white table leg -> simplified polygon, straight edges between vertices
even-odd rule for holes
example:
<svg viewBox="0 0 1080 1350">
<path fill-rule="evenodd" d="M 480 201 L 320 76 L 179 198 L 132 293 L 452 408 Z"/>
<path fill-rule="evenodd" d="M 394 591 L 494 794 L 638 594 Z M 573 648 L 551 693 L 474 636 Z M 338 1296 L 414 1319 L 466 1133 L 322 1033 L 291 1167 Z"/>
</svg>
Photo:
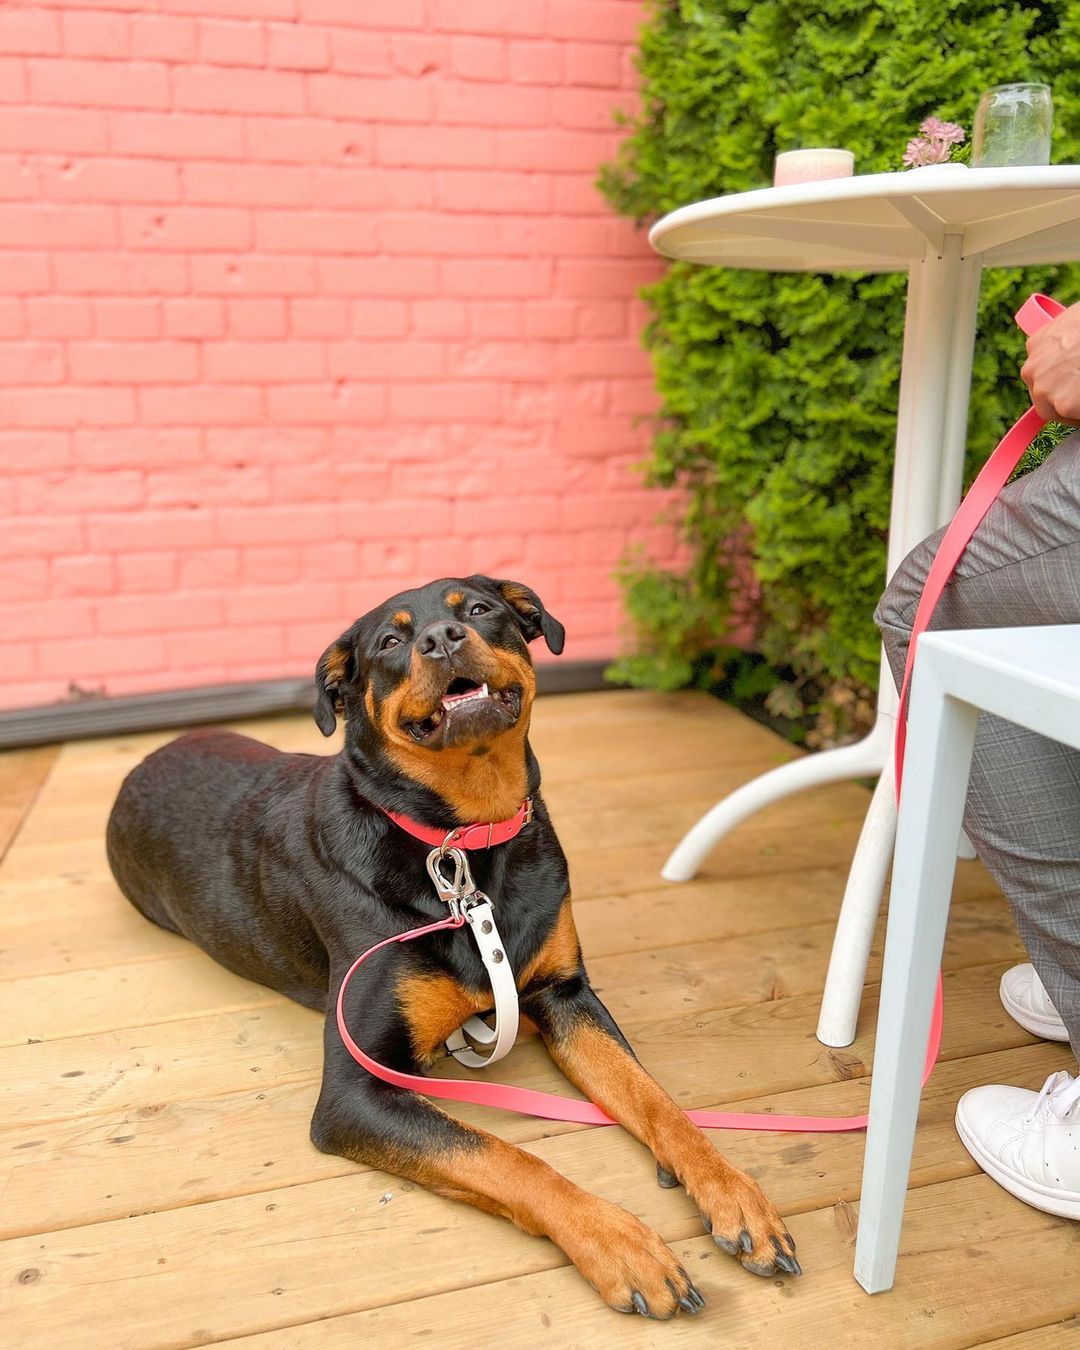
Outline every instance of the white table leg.
<svg viewBox="0 0 1080 1350">
<path fill-rule="evenodd" d="M 870 1294 L 892 1287 L 921 1091 L 921 1079 L 956 861 L 955 843 L 963 811 L 978 716 L 977 709 L 946 696 L 935 670 L 918 666 L 913 686 L 904 780 L 919 787 L 904 794 L 899 814 L 891 907 L 886 941 L 855 1261 L 855 1277 Z"/>
<path fill-rule="evenodd" d="M 942 259 L 933 258 L 911 269 L 898 423 L 888 570 L 890 578 L 911 547 L 951 517 L 960 501 L 980 271 L 978 261 L 959 258 L 959 240 L 949 239 Z M 823 1044 L 836 1047 L 849 1046 L 855 1037 L 865 971 L 889 865 L 896 826 L 891 764 L 874 793 L 849 874 L 833 945 L 816 1035 Z M 890 668 L 883 659 L 879 687 L 879 718 L 896 717 L 897 699 Z M 961 830 L 959 856 L 975 856 Z"/>
</svg>

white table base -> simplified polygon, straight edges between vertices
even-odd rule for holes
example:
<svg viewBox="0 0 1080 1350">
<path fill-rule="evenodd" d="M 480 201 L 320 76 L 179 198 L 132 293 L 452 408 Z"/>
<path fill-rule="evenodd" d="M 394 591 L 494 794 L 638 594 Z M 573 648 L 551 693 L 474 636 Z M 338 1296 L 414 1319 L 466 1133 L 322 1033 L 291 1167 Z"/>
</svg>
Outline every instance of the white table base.
<svg viewBox="0 0 1080 1350">
<path fill-rule="evenodd" d="M 931 250 L 910 268 L 900 388 L 887 563 L 889 577 L 912 548 L 951 517 L 960 501 L 980 268 L 979 260 L 961 256 L 961 235 L 945 235 L 940 255 Z M 893 849 L 896 815 L 891 759 L 897 696 L 889 668 L 883 658 L 876 724 L 869 735 L 855 744 L 809 756 L 773 770 L 736 790 L 702 817 L 673 850 L 661 873 L 669 881 L 692 879 L 709 851 L 732 829 L 761 808 L 802 789 L 844 779 L 880 774 L 851 868 L 839 918 L 818 1025 L 818 1039 L 829 1046 L 846 1046 L 854 1040 L 868 956 Z"/>
</svg>

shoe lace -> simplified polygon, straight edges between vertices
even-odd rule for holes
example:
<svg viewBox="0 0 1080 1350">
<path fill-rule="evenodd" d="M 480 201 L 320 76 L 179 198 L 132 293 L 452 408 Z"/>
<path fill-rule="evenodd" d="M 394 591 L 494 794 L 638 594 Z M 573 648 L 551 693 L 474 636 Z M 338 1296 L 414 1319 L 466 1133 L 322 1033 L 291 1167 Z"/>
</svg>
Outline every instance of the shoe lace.
<svg viewBox="0 0 1080 1350">
<path fill-rule="evenodd" d="M 1067 1071 L 1061 1070 L 1050 1075 L 1046 1080 L 1039 1094 L 1025 1118 L 1025 1123 L 1031 1124 L 1038 1118 L 1046 1119 L 1052 1116 L 1061 1120 L 1066 1119 L 1072 1110 L 1080 1104 L 1080 1075 L 1074 1078 Z"/>
</svg>

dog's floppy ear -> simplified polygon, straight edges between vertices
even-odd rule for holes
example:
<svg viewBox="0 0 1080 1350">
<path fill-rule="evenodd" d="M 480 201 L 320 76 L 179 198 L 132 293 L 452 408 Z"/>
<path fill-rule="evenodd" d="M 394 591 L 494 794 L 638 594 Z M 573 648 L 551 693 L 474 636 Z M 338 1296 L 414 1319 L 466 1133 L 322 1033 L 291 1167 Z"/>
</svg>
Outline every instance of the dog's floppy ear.
<svg viewBox="0 0 1080 1350">
<path fill-rule="evenodd" d="M 353 645 L 347 633 L 329 646 L 318 661 L 315 674 L 316 696 L 314 719 L 323 735 L 329 737 L 336 731 L 337 718 L 343 711 L 342 685 L 348 681 L 353 654 Z"/>
<path fill-rule="evenodd" d="M 520 582 L 501 580 L 493 583 L 503 598 L 514 611 L 520 628 L 527 641 L 543 636 L 549 649 L 555 654 L 560 654 L 564 648 L 565 632 L 563 625 L 549 613 L 536 593 Z"/>
</svg>

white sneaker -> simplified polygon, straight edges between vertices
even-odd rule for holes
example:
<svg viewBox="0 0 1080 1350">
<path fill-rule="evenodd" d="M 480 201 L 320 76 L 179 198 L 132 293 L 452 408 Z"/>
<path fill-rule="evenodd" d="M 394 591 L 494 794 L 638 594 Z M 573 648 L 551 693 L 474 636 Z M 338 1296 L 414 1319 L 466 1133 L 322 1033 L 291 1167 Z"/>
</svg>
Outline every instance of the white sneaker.
<svg viewBox="0 0 1080 1350">
<path fill-rule="evenodd" d="M 1048 1078 L 1040 1092 L 1009 1086 L 981 1086 L 964 1093 L 957 1106 L 956 1126 L 960 1139 L 980 1167 L 1007 1191 L 1034 1208 L 1065 1218 L 1080 1220 L 1080 1078 L 1061 1070 Z"/>
<path fill-rule="evenodd" d="M 1068 1042 L 1069 1035 L 1064 1023 L 1054 1007 L 1033 965 L 1025 963 L 1006 970 L 1001 979 L 999 989 L 1001 1002 L 1013 1020 L 1033 1034 L 1047 1040 Z"/>
</svg>

